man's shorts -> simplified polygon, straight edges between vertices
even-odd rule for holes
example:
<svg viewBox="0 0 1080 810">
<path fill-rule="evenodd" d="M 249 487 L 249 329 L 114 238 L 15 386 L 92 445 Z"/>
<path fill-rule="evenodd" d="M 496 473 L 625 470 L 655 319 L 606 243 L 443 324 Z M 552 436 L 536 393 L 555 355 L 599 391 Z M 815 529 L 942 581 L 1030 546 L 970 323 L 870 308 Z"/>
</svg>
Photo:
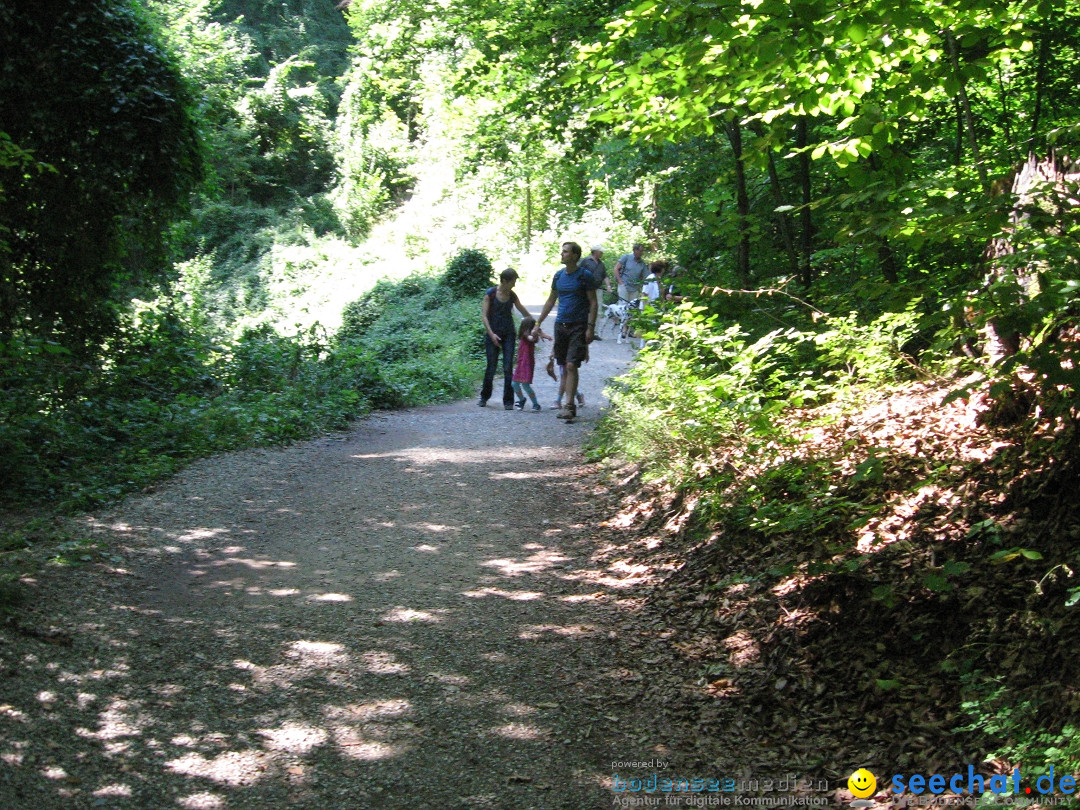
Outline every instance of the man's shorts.
<svg viewBox="0 0 1080 810">
<path fill-rule="evenodd" d="M 555 322 L 553 353 L 557 363 L 562 364 L 569 362 L 579 366 L 588 359 L 588 346 L 586 340 L 587 323 L 583 322 L 570 323 L 562 322 Z"/>
</svg>

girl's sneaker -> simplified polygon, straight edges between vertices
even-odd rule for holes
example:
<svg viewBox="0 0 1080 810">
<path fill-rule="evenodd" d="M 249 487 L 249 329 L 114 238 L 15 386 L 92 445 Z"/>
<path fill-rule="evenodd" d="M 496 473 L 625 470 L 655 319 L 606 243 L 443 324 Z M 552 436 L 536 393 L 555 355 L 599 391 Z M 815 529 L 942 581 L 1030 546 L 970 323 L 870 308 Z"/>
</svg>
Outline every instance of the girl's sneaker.
<svg viewBox="0 0 1080 810">
<path fill-rule="evenodd" d="M 542 411 L 542 408 L 539 403 L 535 403 L 532 407 L 532 411 L 534 412 L 538 412 Z"/>
<path fill-rule="evenodd" d="M 515 404 L 515 408 L 519 410 L 523 410 L 526 400 L 525 398 L 519 398 Z"/>
</svg>

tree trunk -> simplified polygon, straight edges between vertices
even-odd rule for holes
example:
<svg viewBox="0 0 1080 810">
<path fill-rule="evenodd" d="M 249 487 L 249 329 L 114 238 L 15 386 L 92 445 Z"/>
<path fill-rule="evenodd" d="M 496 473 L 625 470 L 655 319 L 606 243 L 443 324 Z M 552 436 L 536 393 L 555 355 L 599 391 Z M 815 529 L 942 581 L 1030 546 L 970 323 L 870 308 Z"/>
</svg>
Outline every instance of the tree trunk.
<svg viewBox="0 0 1080 810">
<path fill-rule="evenodd" d="M 650 244 L 654 247 L 659 243 L 659 216 L 658 183 L 654 179 L 648 186 L 648 192 L 650 196 L 649 213 L 649 217 L 647 227 Z"/>
<path fill-rule="evenodd" d="M 797 119 L 796 132 L 796 146 L 798 150 L 797 169 L 800 192 L 800 240 L 799 249 L 800 275 L 803 288 L 809 288 L 815 278 L 811 261 L 813 237 L 813 225 L 810 205 L 812 198 L 812 190 L 809 155 L 805 150 L 808 144 L 808 123 L 807 116 L 801 116 Z"/>
<path fill-rule="evenodd" d="M 533 216 L 532 209 L 531 178 L 530 173 L 526 172 L 525 181 L 525 244 L 526 252 L 531 251 L 531 234 L 533 229 L 532 224 Z"/>
<path fill-rule="evenodd" d="M 794 276 L 799 274 L 798 258 L 792 232 L 792 224 L 790 215 L 785 211 L 775 210 L 786 205 L 782 187 L 773 152 L 770 148 L 767 155 L 767 168 L 770 186 L 774 204 L 774 214 L 778 231 L 786 254 L 788 258 L 789 273 Z M 755 122 L 752 128 L 758 137 L 764 136 L 763 127 L 760 122 Z"/>
<path fill-rule="evenodd" d="M 1038 292 L 1038 266 L 1020 265 L 1014 262 L 1003 261 L 1004 257 L 1016 254 L 1012 236 L 1031 216 L 1031 211 L 1038 209 L 1050 217 L 1059 230 L 1067 219 L 1066 210 L 1080 207 L 1080 199 L 1076 198 L 1076 184 L 1080 183 L 1080 165 L 1054 155 L 1041 159 L 1032 154 L 1016 169 L 1011 188 L 1014 201 L 1009 224 L 1000 235 L 991 240 L 984 251 L 983 260 L 988 265 L 987 284 L 992 284 L 1005 278 L 1010 274 L 1014 276 L 1024 296 L 1031 297 Z M 1014 330 L 1003 328 L 991 317 L 987 322 L 984 333 L 985 343 L 984 352 L 992 363 L 1017 352 L 1021 347 L 1021 335 Z"/>
<path fill-rule="evenodd" d="M 1039 50 L 1035 81 L 1035 96 L 1031 127 L 1029 138 L 1029 148 L 1034 148 L 1034 141 L 1037 136 L 1040 122 L 1042 104 L 1047 76 L 1047 68 L 1052 38 L 1048 24 L 1041 33 L 1040 37 Z"/>
<path fill-rule="evenodd" d="M 883 239 L 877 246 L 877 257 L 881 265 L 883 276 L 886 282 L 891 284 L 895 284 L 899 283 L 899 274 L 894 252 L 892 250 L 887 241 Z"/>
<path fill-rule="evenodd" d="M 749 223 L 750 207 L 746 181 L 745 166 L 743 162 L 742 134 L 738 121 L 727 122 L 725 127 L 734 157 L 736 196 L 736 209 L 738 240 L 736 251 L 736 272 L 739 282 L 744 286 L 748 286 L 750 279 L 750 250 Z"/>
<path fill-rule="evenodd" d="M 958 50 L 954 35 L 948 29 L 944 33 L 955 77 L 958 83 L 957 99 L 963 112 L 969 144 L 972 153 L 972 157 L 979 175 L 981 184 L 984 191 L 989 190 L 989 183 L 987 170 L 981 158 L 974 125 L 974 119 L 966 89 L 966 85 L 960 69 Z"/>
<path fill-rule="evenodd" d="M 953 161 L 954 165 L 958 167 L 961 165 L 963 157 L 963 144 L 965 135 L 964 130 L 964 122 L 963 113 L 960 103 L 958 99 L 954 99 L 956 118 L 956 136 L 954 144 L 954 157 Z"/>
<path fill-rule="evenodd" d="M 1000 63 L 997 64 L 997 73 L 999 89 L 999 96 L 1001 100 L 1001 115 L 1002 127 L 1005 137 L 1005 144 L 1013 144 L 1013 134 L 1011 130 L 1011 121 L 1013 117 L 1009 107 L 1009 98 L 1008 89 L 1005 82 L 1002 67 Z"/>
</svg>

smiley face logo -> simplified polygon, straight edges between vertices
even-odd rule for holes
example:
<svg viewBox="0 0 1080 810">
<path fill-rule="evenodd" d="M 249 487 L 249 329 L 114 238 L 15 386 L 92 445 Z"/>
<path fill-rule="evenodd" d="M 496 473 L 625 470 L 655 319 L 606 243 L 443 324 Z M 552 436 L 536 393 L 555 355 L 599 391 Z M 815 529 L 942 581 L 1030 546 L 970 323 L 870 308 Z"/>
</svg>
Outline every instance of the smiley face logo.
<svg viewBox="0 0 1080 810">
<path fill-rule="evenodd" d="M 848 784 L 848 788 L 853 795 L 860 799 L 865 799 L 871 797 L 876 791 L 877 785 L 875 775 L 865 768 L 860 768 L 849 776 Z"/>
</svg>

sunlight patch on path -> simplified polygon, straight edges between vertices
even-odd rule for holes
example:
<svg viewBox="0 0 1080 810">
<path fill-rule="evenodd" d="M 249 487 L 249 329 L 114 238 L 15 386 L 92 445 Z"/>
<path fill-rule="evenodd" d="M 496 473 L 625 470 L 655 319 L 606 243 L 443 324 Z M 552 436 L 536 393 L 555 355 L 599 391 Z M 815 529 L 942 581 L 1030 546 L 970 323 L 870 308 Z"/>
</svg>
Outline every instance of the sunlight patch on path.
<svg viewBox="0 0 1080 810">
<path fill-rule="evenodd" d="M 522 560 L 515 558 L 502 558 L 483 561 L 481 565 L 487 567 L 498 568 L 506 577 L 516 577 L 522 574 L 529 573 L 534 574 L 543 572 L 569 561 L 568 557 L 557 551 L 546 549 Z"/>
<path fill-rule="evenodd" d="M 246 751 L 225 752 L 210 760 L 198 753 L 192 753 L 165 763 L 166 768 L 178 774 L 205 778 L 218 783 L 236 786 L 250 784 L 260 779 L 265 771 L 267 755 L 261 751 L 250 750 Z"/>
<path fill-rule="evenodd" d="M 440 623 L 444 621 L 444 615 L 449 612 L 445 609 L 430 611 L 425 611 L 412 609 L 401 607 L 396 607 L 382 616 L 379 621 L 394 623 L 408 623 L 413 622 Z"/>
<path fill-rule="evenodd" d="M 274 729 L 260 729 L 256 732 L 266 739 L 266 744 L 269 749 L 300 755 L 305 754 L 322 745 L 330 738 L 326 730 L 305 724 L 293 722 L 286 722 L 281 727 Z"/>
<path fill-rule="evenodd" d="M 472 598 L 483 598 L 489 596 L 497 596 L 516 601 L 527 601 L 541 599 L 545 596 L 542 592 L 534 591 L 509 591 L 492 587 L 483 588 L 461 592 L 461 595 Z"/>
</svg>

